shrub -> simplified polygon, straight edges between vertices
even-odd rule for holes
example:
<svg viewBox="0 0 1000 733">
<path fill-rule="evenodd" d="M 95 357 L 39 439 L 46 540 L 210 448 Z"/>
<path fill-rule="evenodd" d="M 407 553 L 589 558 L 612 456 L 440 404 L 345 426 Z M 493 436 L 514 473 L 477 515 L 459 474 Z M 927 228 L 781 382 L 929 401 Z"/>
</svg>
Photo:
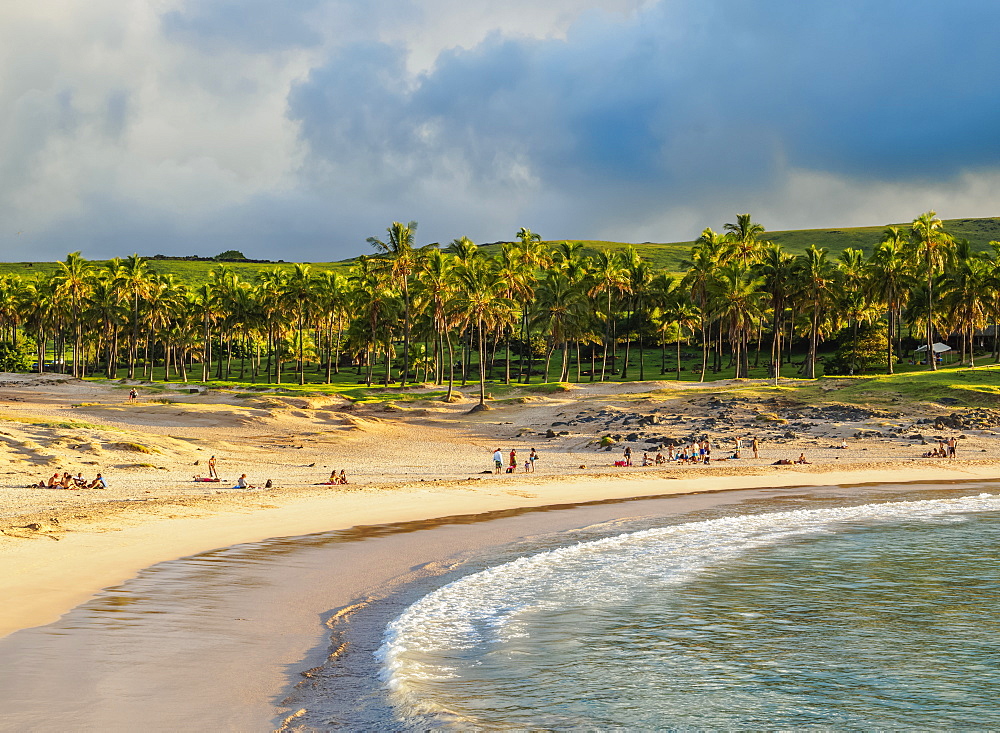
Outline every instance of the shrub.
<svg viewBox="0 0 1000 733">
<path fill-rule="evenodd" d="M 841 375 L 862 374 L 885 369 L 888 347 L 887 326 L 881 322 L 859 327 L 856 338 L 853 329 L 844 329 L 838 336 L 838 349 L 824 364 L 824 375 Z"/>
<path fill-rule="evenodd" d="M 36 360 L 36 343 L 32 340 L 19 336 L 13 341 L 8 340 L 0 341 L 0 371 L 9 372 L 30 372 Z"/>
</svg>

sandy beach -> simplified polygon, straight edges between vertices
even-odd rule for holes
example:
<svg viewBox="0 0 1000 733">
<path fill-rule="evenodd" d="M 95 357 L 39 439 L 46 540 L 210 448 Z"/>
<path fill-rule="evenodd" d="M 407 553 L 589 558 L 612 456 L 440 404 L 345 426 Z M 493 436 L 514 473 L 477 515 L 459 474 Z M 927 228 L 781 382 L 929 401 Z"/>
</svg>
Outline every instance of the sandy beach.
<svg viewBox="0 0 1000 733">
<path fill-rule="evenodd" d="M 591 385 L 543 395 L 517 391 L 490 410 L 470 415 L 471 398 L 448 404 L 433 400 L 354 403 L 338 397 L 260 392 L 215 391 L 191 394 L 138 383 L 139 401 L 127 402 L 128 384 L 80 382 L 53 375 L 4 375 L 0 383 L 0 414 L 7 466 L 0 488 L 0 590 L 8 600 L 0 611 L 0 634 L 49 623 L 101 589 L 120 582 L 155 563 L 237 543 L 378 524 L 609 499 L 765 487 L 1000 478 L 1000 446 L 989 411 L 976 410 L 963 429 L 934 430 L 955 423 L 955 407 L 922 403 L 889 411 L 845 405 L 808 405 L 742 390 L 745 385 L 652 383 Z M 636 457 L 656 446 L 708 433 L 715 444 L 712 465 L 614 468 L 626 445 Z M 492 475 L 492 451 L 516 448 L 521 459 L 532 446 L 541 454 L 534 474 Z M 109 488 L 75 490 L 27 488 L 56 471 L 106 476 Z M 919 458 L 929 441 L 961 432 L 959 459 L 953 461 Z M 760 458 L 724 459 L 735 437 L 760 440 Z M 196 483 L 214 454 L 223 483 Z M 317 485 L 342 468 L 352 482 L 346 486 Z M 257 487 L 271 478 L 273 488 L 231 489 L 241 472 Z M 805 453 L 811 465 L 771 465 Z"/>
</svg>

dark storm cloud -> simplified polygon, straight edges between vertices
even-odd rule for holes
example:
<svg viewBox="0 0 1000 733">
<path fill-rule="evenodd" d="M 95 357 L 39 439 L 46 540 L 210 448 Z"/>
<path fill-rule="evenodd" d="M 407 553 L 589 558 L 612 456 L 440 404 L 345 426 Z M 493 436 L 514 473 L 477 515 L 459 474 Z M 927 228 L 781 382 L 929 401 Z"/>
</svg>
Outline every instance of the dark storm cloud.
<svg viewBox="0 0 1000 733">
<path fill-rule="evenodd" d="M 810 3 L 662 3 L 621 24 L 596 13 L 576 23 L 565 40 L 491 37 L 473 49 L 443 52 L 433 69 L 409 85 L 399 55 L 378 43 L 343 51 L 296 89 L 289 105 L 314 153 L 332 158 L 356 156 L 360 149 L 373 150 L 373 165 L 389 151 L 424 162 L 432 173 L 437 156 L 462 158 L 480 180 L 494 179 L 493 163 L 502 154 L 522 154 L 544 185 L 574 192 L 643 188 L 647 195 L 697 196 L 707 188 L 744 188 L 766 184 L 789 165 L 879 181 L 948 177 L 966 169 L 1000 164 L 1000 138 L 994 133 L 998 116 L 997 65 L 986 30 L 1000 26 L 1000 4 L 884 2 Z"/>
</svg>

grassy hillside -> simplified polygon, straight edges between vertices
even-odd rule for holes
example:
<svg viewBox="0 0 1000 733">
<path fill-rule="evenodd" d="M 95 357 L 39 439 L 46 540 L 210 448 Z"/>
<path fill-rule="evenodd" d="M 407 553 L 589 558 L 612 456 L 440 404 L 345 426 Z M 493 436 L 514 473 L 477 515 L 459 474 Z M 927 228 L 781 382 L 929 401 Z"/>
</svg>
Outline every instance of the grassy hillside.
<svg viewBox="0 0 1000 733">
<path fill-rule="evenodd" d="M 827 249 L 835 255 L 848 248 L 855 248 L 870 252 L 888 225 L 832 229 L 791 230 L 767 232 L 764 238 L 781 245 L 787 251 L 793 254 L 801 254 L 811 245 Z M 1000 241 L 1000 217 L 992 218 L 944 220 L 945 230 L 957 238 L 966 239 L 978 250 L 987 250 L 989 241 Z M 686 242 L 660 243 L 645 242 L 632 244 L 642 257 L 652 262 L 655 266 L 676 272 L 683 269 L 682 262 L 688 258 L 693 241 Z M 602 249 L 622 249 L 630 245 L 626 243 L 591 240 L 554 240 L 547 243 L 555 245 L 562 241 L 579 242 L 590 255 Z M 909 223 L 898 223 L 902 231 L 908 231 Z M 487 246 L 487 251 L 499 248 L 497 244 Z"/>
<path fill-rule="evenodd" d="M 792 254 L 801 254 L 810 245 L 827 248 L 834 256 L 850 246 L 870 252 L 887 225 L 870 227 L 776 231 L 766 233 L 766 238 L 780 245 Z M 657 267 L 676 272 L 683 270 L 682 262 L 688 257 L 693 242 L 651 243 L 628 243 L 593 240 L 551 240 L 545 244 L 556 245 L 563 241 L 578 242 L 583 245 L 585 253 L 592 255 L 601 250 L 635 247 L 639 254 Z M 957 238 L 968 239 L 976 250 L 987 250 L 990 241 L 1000 241 L 1000 217 L 989 218 L 944 220 L 945 230 Z M 152 260 L 148 263 L 156 272 L 173 275 L 196 286 L 207 280 L 210 272 L 222 264 L 210 261 L 170 260 Z M 53 262 L 17 262 L 13 263 L 0 263 L 0 274 L 11 273 L 22 275 L 54 272 L 58 265 Z M 267 264 L 234 262 L 225 264 L 245 279 L 252 280 L 262 271 L 292 268 L 292 263 Z M 313 263 L 313 270 L 346 270 L 351 260 L 339 262 Z M 499 250 L 500 242 L 482 246 L 486 252 L 493 253 Z M 900 223 L 900 227 L 907 231 L 909 223 Z M 102 261 L 94 261 L 99 266 L 107 263 Z"/>
<path fill-rule="evenodd" d="M 207 281 L 211 272 L 224 264 L 245 280 L 252 281 L 262 272 L 272 270 L 291 270 L 293 263 L 282 263 L 270 264 L 233 262 L 221 263 L 209 261 L 174 260 L 151 260 L 147 262 L 151 269 L 162 274 L 174 274 L 181 280 L 195 286 Z M 0 263 L 0 274 L 10 273 L 25 276 L 32 276 L 39 273 L 49 274 L 58 270 L 58 262 L 17 262 L 15 263 Z M 348 264 L 340 262 L 312 263 L 313 271 L 332 270 L 346 270 Z M 98 267 L 107 265 L 108 261 L 95 260 L 91 263 Z"/>
</svg>

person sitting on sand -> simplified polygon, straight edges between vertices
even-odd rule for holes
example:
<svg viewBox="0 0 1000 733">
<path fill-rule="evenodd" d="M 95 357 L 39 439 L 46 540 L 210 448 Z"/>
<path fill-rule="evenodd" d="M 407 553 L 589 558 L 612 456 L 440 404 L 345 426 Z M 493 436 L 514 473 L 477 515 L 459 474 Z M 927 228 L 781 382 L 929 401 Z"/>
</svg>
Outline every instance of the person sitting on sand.
<svg viewBox="0 0 1000 733">
<path fill-rule="evenodd" d="M 240 489 L 255 488 L 254 486 L 249 484 L 247 480 L 247 474 L 243 473 L 237 481 L 236 485 L 231 488 L 236 489 Z"/>
<path fill-rule="evenodd" d="M 347 477 L 344 469 L 341 469 L 339 476 L 338 483 L 342 485 L 347 485 L 348 483 Z"/>
<path fill-rule="evenodd" d="M 64 489 L 77 488 L 75 485 L 69 472 L 64 472 L 59 482 L 59 486 Z"/>
<path fill-rule="evenodd" d="M 644 452 L 643 454 L 642 465 L 643 467 L 647 467 L 652 465 L 652 460 L 649 458 L 648 453 Z"/>
<path fill-rule="evenodd" d="M 87 486 L 87 480 L 83 477 L 82 472 L 79 472 L 77 476 L 73 477 L 73 481 L 76 486 L 81 488 Z"/>
<path fill-rule="evenodd" d="M 55 472 L 52 477 L 49 478 L 47 484 L 46 483 L 47 488 L 58 488 L 60 481 L 60 476 L 59 472 Z"/>
<path fill-rule="evenodd" d="M 656 465 L 663 465 L 665 462 L 664 456 L 663 456 L 662 452 L 658 452 L 654 460 Z"/>
<path fill-rule="evenodd" d="M 101 473 L 97 473 L 96 478 L 90 483 L 85 487 L 91 489 L 107 489 L 107 483 L 103 478 Z"/>
<path fill-rule="evenodd" d="M 800 456 L 796 459 L 795 463 L 798 464 L 807 464 L 811 463 L 805 459 L 804 453 L 800 453 Z"/>
<path fill-rule="evenodd" d="M 331 484 L 337 484 L 338 482 L 337 470 L 333 469 L 329 478 L 328 483 Z"/>
</svg>

